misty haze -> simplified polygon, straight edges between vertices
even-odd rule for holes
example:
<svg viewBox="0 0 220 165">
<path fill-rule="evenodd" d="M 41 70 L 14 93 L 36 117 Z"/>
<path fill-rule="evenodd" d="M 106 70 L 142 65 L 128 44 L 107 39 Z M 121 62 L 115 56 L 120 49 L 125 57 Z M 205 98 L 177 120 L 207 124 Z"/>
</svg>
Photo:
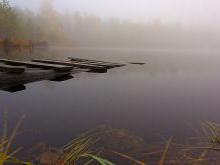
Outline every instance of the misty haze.
<svg viewBox="0 0 220 165">
<path fill-rule="evenodd" d="M 220 145 L 220 42 L 220 1 L 215 0 L 93 0 L 0 0 L 0 165 L 10 164 L 47 165 L 149 165 L 191 164 L 196 165 L 218 165 L 220 161 L 219 149 Z"/>
</svg>

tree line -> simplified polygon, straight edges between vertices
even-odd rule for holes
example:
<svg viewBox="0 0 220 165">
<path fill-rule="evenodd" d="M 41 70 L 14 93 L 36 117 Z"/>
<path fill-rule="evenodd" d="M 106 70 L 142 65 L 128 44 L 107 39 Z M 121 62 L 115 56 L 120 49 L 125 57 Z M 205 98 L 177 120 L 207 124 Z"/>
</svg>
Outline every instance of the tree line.
<svg viewBox="0 0 220 165">
<path fill-rule="evenodd" d="M 78 12 L 73 12 L 67 11 L 63 13 L 57 11 L 53 6 L 53 0 L 44 0 L 38 12 L 33 12 L 27 9 L 20 9 L 15 7 L 11 7 L 9 0 L 0 0 L 0 38 L 15 38 L 36 41 L 45 41 L 56 44 L 69 44 L 83 46 L 114 46 L 119 47 L 123 46 L 128 47 L 176 47 L 215 46 L 217 47 L 220 40 L 219 33 L 212 32 L 202 29 L 184 28 L 182 25 L 174 23 L 163 23 L 158 20 L 145 23 L 138 23 L 130 21 L 124 21 L 112 18 L 104 19 L 94 15 L 85 14 Z"/>
</svg>

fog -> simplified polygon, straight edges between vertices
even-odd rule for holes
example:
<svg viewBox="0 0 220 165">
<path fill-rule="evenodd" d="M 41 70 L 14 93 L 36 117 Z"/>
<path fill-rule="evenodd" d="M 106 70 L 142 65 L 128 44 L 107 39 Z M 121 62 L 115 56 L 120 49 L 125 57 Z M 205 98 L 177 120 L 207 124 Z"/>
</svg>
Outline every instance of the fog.
<svg viewBox="0 0 220 165">
<path fill-rule="evenodd" d="M 119 47 L 123 46 L 128 47 L 198 47 L 202 48 L 209 47 L 218 48 L 220 41 L 220 22 L 218 19 L 220 16 L 220 11 L 218 8 L 220 1 L 216 0 L 140 0 L 86 0 L 18 0 L 9 1 L 16 10 L 19 15 L 19 22 L 28 26 L 24 31 L 29 31 L 29 34 L 25 34 L 25 38 L 36 40 L 46 40 L 52 43 L 68 43 L 83 46 L 115 46 Z"/>
<path fill-rule="evenodd" d="M 111 17 L 130 20 L 137 21 L 145 22 L 155 20 L 153 19 L 158 19 L 165 22 L 168 21 L 181 23 L 189 25 L 198 24 L 210 24 L 216 27 L 216 24 L 220 15 L 219 7 L 220 3 L 218 0 L 183 0 L 131 0 L 90 0 L 92 1 L 84 0 L 53 0 L 54 4 L 54 8 L 62 12 L 66 10 L 73 11 L 77 11 L 91 14 L 99 16 L 103 18 Z M 35 11 L 39 10 L 41 4 L 43 0 L 13 0 L 13 4 L 20 7 L 24 8 L 28 8 Z"/>
</svg>

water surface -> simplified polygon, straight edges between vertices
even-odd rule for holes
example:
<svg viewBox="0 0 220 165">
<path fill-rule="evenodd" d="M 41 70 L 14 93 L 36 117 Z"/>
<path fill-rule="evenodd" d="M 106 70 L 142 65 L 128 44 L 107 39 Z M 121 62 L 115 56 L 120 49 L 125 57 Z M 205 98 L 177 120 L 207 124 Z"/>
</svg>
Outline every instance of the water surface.
<svg viewBox="0 0 220 165">
<path fill-rule="evenodd" d="M 126 129 L 135 134 L 142 137 L 149 143 L 172 136 L 180 138 L 191 136 L 200 122 L 208 120 L 220 122 L 220 51 L 216 50 L 200 50 L 190 49 L 186 50 L 168 49 L 135 49 L 83 48 L 57 47 L 46 50 L 36 50 L 33 52 L 17 52 L 6 55 L 2 53 L 1 58 L 17 59 L 24 60 L 35 58 L 51 58 L 64 59 L 68 57 L 78 57 L 125 63 L 126 67 L 113 69 L 106 73 L 84 73 L 75 75 L 74 79 L 62 82 L 41 81 L 26 85 L 26 90 L 15 93 L 0 91 L 0 109 L 1 117 L 3 111 L 7 110 L 9 116 L 9 120 L 11 127 L 24 113 L 26 116 L 22 126 L 22 133 L 17 140 L 17 143 L 28 145 L 40 142 L 44 142 L 56 146 L 63 145 L 71 139 L 84 132 L 100 125 L 108 125 L 113 127 Z M 129 62 L 147 62 L 142 66 L 129 64 Z"/>
</svg>

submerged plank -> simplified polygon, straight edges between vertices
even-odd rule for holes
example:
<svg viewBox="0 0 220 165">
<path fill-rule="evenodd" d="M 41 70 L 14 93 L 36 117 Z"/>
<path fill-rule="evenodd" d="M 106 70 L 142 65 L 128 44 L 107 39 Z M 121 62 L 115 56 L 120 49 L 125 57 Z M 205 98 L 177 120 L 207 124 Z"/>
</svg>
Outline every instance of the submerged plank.
<svg viewBox="0 0 220 165">
<path fill-rule="evenodd" d="M 26 66 L 35 68 L 50 69 L 58 71 L 70 71 L 74 68 L 72 66 L 60 65 L 48 64 L 35 62 L 23 61 L 10 60 L 4 59 L 0 59 L 0 62 L 3 62 L 9 65 L 22 66 Z"/>
<path fill-rule="evenodd" d="M 10 73 L 23 73 L 25 71 L 25 67 L 19 66 L 14 66 L 2 64 L 0 64 L 0 71 Z"/>
<path fill-rule="evenodd" d="M 76 62 L 83 64 L 86 64 L 99 66 L 106 67 L 108 69 L 114 68 L 119 66 L 114 64 L 108 63 L 97 62 L 83 61 L 73 61 Z"/>
<path fill-rule="evenodd" d="M 99 72 L 107 72 L 107 67 L 94 65 L 90 64 L 85 64 L 78 62 L 72 62 L 74 61 L 70 62 L 63 61 L 51 60 L 38 60 L 36 59 L 31 61 L 44 63 L 51 64 L 57 64 L 71 66 L 81 68 L 89 69 Z"/>
<path fill-rule="evenodd" d="M 69 57 L 70 60 L 75 61 L 88 62 L 94 62 L 107 63 L 111 63 L 109 62 L 108 62 L 96 60 L 85 59 L 77 58 Z M 116 63 L 112 63 L 110 64 L 114 64 Z"/>
<path fill-rule="evenodd" d="M 45 60 L 35 59 L 31 61 L 38 62 L 52 64 L 58 64 L 70 66 L 73 66 L 73 61 L 65 61 L 49 60 Z M 82 64 L 83 68 L 85 66 L 86 69 L 86 66 L 93 66 L 103 67 L 109 69 L 114 68 L 115 66 L 104 64 L 95 63 L 79 62 L 77 61 L 78 64 Z M 90 68 L 92 67 L 88 67 Z"/>
<path fill-rule="evenodd" d="M 141 62 L 129 62 L 130 64 L 139 65 L 145 65 L 147 63 Z"/>
<path fill-rule="evenodd" d="M 79 60 L 72 60 L 70 61 L 75 61 L 83 63 L 87 63 L 95 65 L 101 65 L 108 66 L 112 66 L 119 65 L 119 64 L 108 62 L 94 61 L 87 60 L 83 61 Z"/>
<path fill-rule="evenodd" d="M 76 58 L 70 57 L 68 58 L 72 61 L 84 62 L 97 64 L 101 64 L 110 65 L 116 67 L 126 66 L 124 65 L 126 64 L 115 63 L 102 61 L 96 60 L 92 60 L 86 59 Z"/>
</svg>

